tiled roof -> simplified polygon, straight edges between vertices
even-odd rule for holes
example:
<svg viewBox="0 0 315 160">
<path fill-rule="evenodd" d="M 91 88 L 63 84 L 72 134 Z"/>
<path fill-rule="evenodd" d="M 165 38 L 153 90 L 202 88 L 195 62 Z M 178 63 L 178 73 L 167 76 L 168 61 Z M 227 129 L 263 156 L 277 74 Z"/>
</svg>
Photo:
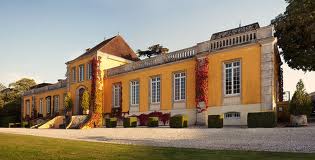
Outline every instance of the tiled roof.
<svg viewBox="0 0 315 160">
<path fill-rule="evenodd" d="M 85 56 L 92 54 L 99 50 L 105 53 L 111 54 L 117 56 L 130 60 L 138 60 L 138 58 L 134 51 L 133 51 L 120 35 L 118 35 L 113 37 L 112 37 L 103 41 L 92 48 L 88 50 L 84 53 L 75 59 L 74 60 L 78 59 Z"/>
</svg>

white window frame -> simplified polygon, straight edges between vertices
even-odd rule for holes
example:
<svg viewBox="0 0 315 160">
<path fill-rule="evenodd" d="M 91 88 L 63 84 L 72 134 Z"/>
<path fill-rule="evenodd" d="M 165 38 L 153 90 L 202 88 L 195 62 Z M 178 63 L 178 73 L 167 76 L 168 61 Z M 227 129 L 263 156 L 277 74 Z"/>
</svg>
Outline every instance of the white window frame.
<svg viewBox="0 0 315 160">
<path fill-rule="evenodd" d="M 30 100 L 26 100 L 26 115 L 29 115 L 30 117 Z"/>
<path fill-rule="evenodd" d="M 120 94 L 121 86 L 118 84 L 113 84 L 112 90 L 113 94 L 113 108 L 119 108 L 120 106 L 120 97 L 121 99 Z"/>
<path fill-rule="evenodd" d="M 237 61 L 233 61 L 224 63 L 224 78 L 223 82 L 224 86 L 224 95 L 227 96 L 236 96 L 240 95 L 241 91 L 241 61 L 239 60 L 235 60 Z M 239 92 L 235 92 L 234 89 L 236 86 L 235 82 L 234 81 L 234 73 L 236 72 L 233 70 L 238 68 L 239 70 L 239 75 L 238 73 L 239 79 Z M 226 74 L 227 70 L 231 70 L 231 93 L 227 93 L 227 88 L 226 84 L 227 76 Z M 236 65 L 236 63 L 240 64 L 238 66 L 234 66 L 235 63 Z M 229 67 L 227 67 L 228 64 L 232 65 Z"/>
<path fill-rule="evenodd" d="M 72 67 L 72 82 L 76 82 L 76 67 Z"/>
<path fill-rule="evenodd" d="M 138 80 L 133 80 L 135 81 L 131 81 L 130 84 L 130 104 L 134 106 L 137 105 L 139 105 L 140 95 L 139 96 L 140 92 L 140 84 Z"/>
<path fill-rule="evenodd" d="M 85 76 L 84 72 L 84 68 L 85 68 L 83 64 L 81 65 L 79 65 L 79 82 L 83 82 L 84 80 L 84 74 Z"/>
<path fill-rule="evenodd" d="M 150 82 L 150 87 L 151 103 L 154 104 L 158 104 L 160 103 L 161 93 L 161 80 L 160 76 L 154 76 L 156 77 L 152 77 L 150 81 L 151 83 Z"/>
<path fill-rule="evenodd" d="M 224 114 L 224 119 L 240 119 L 240 112 L 228 112 Z"/>
<path fill-rule="evenodd" d="M 59 112 L 59 104 L 60 100 L 59 102 L 60 98 L 59 95 L 57 95 L 53 97 L 54 101 L 53 106 L 54 104 L 54 111 L 55 113 Z"/>
<path fill-rule="evenodd" d="M 174 73 L 173 78 L 173 97 L 175 98 L 173 98 L 175 102 L 182 101 L 186 100 L 186 83 L 187 79 L 186 78 L 186 73 L 184 72 L 176 72 L 178 73 Z M 178 84 L 177 86 L 177 82 L 178 80 Z M 176 95 L 178 94 L 178 96 Z M 177 92 L 178 90 L 178 93 Z"/>
<path fill-rule="evenodd" d="M 42 114 L 43 112 L 43 98 L 40 98 L 39 103 L 39 114 Z"/>
<path fill-rule="evenodd" d="M 92 63 L 87 63 L 87 71 L 86 76 L 87 74 L 87 80 L 91 80 L 92 78 Z"/>
</svg>

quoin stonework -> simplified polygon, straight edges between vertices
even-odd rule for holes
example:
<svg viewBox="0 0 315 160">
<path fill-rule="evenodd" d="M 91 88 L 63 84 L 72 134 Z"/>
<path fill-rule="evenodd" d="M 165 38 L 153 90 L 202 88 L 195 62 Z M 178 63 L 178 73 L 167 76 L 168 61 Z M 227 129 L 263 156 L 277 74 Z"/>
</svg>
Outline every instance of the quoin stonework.
<svg viewBox="0 0 315 160">
<path fill-rule="evenodd" d="M 187 48 L 141 60 L 137 56 L 122 37 L 118 35 L 104 41 L 92 48 L 88 49 L 80 56 L 66 63 L 67 67 L 66 78 L 54 84 L 39 84 L 23 94 L 22 113 L 22 118 L 29 118 L 39 115 L 54 118 L 58 121 L 57 117 L 63 115 L 64 104 L 64 97 L 69 92 L 74 103 L 71 113 L 73 119 L 71 123 L 80 123 L 83 112 L 81 105 L 81 98 L 84 91 L 88 91 L 92 96 L 94 91 L 93 86 L 93 74 L 102 78 L 98 78 L 101 95 L 102 118 L 108 117 L 114 111 L 120 110 L 123 116 L 136 115 L 157 111 L 165 113 L 188 115 L 190 125 L 207 125 L 207 115 L 224 115 L 224 125 L 247 125 L 247 114 L 253 112 L 275 111 L 276 104 L 280 99 L 282 88 L 281 61 L 277 47 L 277 40 L 273 35 L 273 26 L 260 27 L 258 23 L 248 25 L 213 34 L 209 39 Z M 93 65 L 93 60 L 97 61 L 98 65 Z M 101 72 L 93 72 L 97 69 Z M 92 107 L 89 111 L 94 112 Z"/>
</svg>

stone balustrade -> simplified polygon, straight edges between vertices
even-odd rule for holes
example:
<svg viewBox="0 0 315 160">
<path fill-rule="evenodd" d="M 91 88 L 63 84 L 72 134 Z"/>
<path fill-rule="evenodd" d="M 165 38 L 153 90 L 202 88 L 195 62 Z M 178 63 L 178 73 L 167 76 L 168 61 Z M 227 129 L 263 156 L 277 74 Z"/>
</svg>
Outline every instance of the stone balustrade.
<svg viewBox="0 0 315 160">
<path fill-rule="evenodd" d="M 44 92 L 52 90 L 54 90 L 67 87 L 67 82 L 66 80 L 62 80 L 57 83 L 43 87 L 39 88 L 32 89 L 23 93 L 23 96 L 27 96 L 30 95 Z"/>
<path fill-rule="evenodd" d="M 107 76 L 112 76 L 123 73 L 131 71 L 145 68 L 157 65 L 162 64 L 168 63 L 176 61 L 193 57 L 196 53 L 195 49 L 196 47 L 194 46 L 192 47 L 180 50 L 165 54 L 159 55 L 158 56 L 149 58 L 139 61 L 128 64 L 123 65 L 118 67 L 112 68 L 107 71 Z"/>
</svg>

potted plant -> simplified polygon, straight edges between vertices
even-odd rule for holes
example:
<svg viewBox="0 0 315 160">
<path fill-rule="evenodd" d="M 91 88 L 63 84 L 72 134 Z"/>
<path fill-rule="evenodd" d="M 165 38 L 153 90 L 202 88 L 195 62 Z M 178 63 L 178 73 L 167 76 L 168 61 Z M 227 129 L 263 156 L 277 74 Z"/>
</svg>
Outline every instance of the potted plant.
<svg viewBox="0 0 315 160">
<path fill-rule="evenodd" d="M 302 80 L 301 80 L 297 83 L 296 88 L 296 90 L 289 104 L 290 120 L 291 126 L 303 126 L 307 125 L 307 117 L 311 112 L 312 102 L 310 97 L 305 90 Z"/>
<path fill-rule="evenodd" d="M 64 108 L 65 114 L 66 116 L 68 111 L 69 113 L 71 111 L 73 106 L 73 102 L 71 98 L 71 94 L 68 92 L 65 97 L 64 102 Z"/>
<path fill-rule="evenodd" d="M 90 99 L 89 93 L 86 91 L 84 91 L 82 97 L 82 103 L 81 103 L 83 110 L 83 114 L 89 114 Z"/>
</svg>

